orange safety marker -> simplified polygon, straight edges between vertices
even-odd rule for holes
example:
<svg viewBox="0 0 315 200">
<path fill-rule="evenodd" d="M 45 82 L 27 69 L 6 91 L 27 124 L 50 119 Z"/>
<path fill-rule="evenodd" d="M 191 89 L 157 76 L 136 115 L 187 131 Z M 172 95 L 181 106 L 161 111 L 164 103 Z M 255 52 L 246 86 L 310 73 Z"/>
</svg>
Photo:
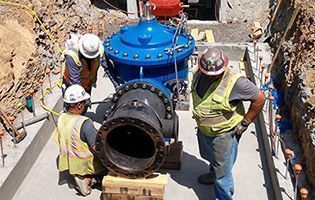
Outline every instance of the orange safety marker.
<svg viewBox="0 0 315 200">
<path fill-rule="evenodd" d="M 307 200 L 308 196 L 308 190 L 305 188 L 301 188 L 300 191 L 301 199 L 303 200 Z"/>
<path fill-rule="evenodd" d="M 289 168 L 289 162 L 291 157 L 293 153 L 292 152 L 288 147 L 286 150 L 285 148 L 285 157 L 287 158 L 286 161 L 286 168 L 285 179 L 287 179 L 287 175 Z"/>
<path fill-rule="evenodd" d="M 4 130 L 0 130 L 0 145 L 1 153 L 2 163 L 2 167 L 6 166 L 5 165 L 5 158 L 4 160 L 5 156 L 3 152 L 3 143 L 2 138 L 4 137 L 5 133 L 5 131 Z"/>
<path fill-rule="evenodd" d="M 281 115 L 277 114 L 275 118 L 277 122 L 280 122 L 282 117 Z"/>
<path fill-rule="evenodd" d="M 266 73 L 265 76 L 265 82 L 267 82 L 267 80 L 268 80 L 270 76 L 269 73 Z"/>
<path fill-rule="evenodd" d="M 295 187 L 294 196 L 294 200 L 297 200 L 297 192 L 298 194 L 297 190 L 298 188 L 299 174 L 300 174 L 302 170 L 302 166 L 299 164 L 295 164 L 294 168 L 295 174 Z"/>
</svg>

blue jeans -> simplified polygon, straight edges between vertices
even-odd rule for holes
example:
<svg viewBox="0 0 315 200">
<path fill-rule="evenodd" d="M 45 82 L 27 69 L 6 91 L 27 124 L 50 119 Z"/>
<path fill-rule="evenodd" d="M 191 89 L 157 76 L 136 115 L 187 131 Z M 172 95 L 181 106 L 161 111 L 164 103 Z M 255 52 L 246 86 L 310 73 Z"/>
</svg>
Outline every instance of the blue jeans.
<svg viewBox="0 0 315 200">
<path fill-rule="evenodd" d="M 238 149 L 238 139 L 233 135 L 234 130 L 215 136 L 211 137 L 206 135 L 202 133 L 198 130 L 197 137 L 198 137 L 199 149 L 201 157 L 209 161 L 210 163 L 210 175 L 213 177 L 214 181 L 215 196 L 217 200 L 231 200 L 234 193 L 234 186 L 232 172 L 232 168 L 236 160 Z"/>
</svg>

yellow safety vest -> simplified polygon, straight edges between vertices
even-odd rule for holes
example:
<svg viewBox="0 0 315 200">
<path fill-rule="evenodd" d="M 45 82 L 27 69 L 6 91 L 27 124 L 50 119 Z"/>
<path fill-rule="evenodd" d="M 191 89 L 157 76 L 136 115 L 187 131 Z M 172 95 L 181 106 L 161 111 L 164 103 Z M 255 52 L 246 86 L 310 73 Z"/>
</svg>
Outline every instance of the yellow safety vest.
<svg viewBox="0 0 315 200">
<path fill-rule="evenodd" d="M 53 138 L 56 143 L 60 148 L 58 169 L 61 171 L 69 170 L 69 173 L 73 175 L 90 175 L 97 174 L 105 169 L 99 160 L 99 159 L 92 154 L 87 144 L 80 139 L 80 133 L 81 127 L 84 121 L 88 120 L 87 117 L 67 112 L 60 115 L 57 126 L 53 134 Z"/>
<path fill-rule="evenodd" d="M 96 82 L 97 78 L 97 72 L 99 68 L 100 64 L 100 59 L 104 54 L 104 50 L 103 46 L 101 46 L 100 55 L 96 58 L 92 60 L 90 68 L 89 66 L 88 66 L 86 61 L 84 60 L 81 61 L 79 58 L 79 49 L 77 45 L 75 45 L 71 48 L 67 49 L 62 53 L 66 56 L 66 55 L 71 57 L 77 65 L 80 72 L 80 85 L 89 93 L 91 92 L 91 88 L 94 83 Z M 70 80 L 70 75 L 68 71 L 67 70 L 66 65 L 64 65 L 62 70 L 62 74 L 65 81 L 70 85 L 72 84 Z"/>
<path fill-rule="evenodd" d="M 235 84 L 237 80 L 241 75 L 240 73 L 234 72 L 231 67 L 227 67 L 222 78 L 214 81 L 209 88 L 206 93 L 201 99 L 196 92 L 196 88 L 201 74 L 198 70 L 196 74 L 195 73 L 192 85 L 193 111 L 193 115 L 197 123 L 199 130 L 203 133 L 209 136 L 213 136 L 229 131 L 242 121 L 245 113 L 243 104 L 244 103 L 240 102 L 236 105 L 230 105 L 229 100 L 230 95 Z"/>
</svg>

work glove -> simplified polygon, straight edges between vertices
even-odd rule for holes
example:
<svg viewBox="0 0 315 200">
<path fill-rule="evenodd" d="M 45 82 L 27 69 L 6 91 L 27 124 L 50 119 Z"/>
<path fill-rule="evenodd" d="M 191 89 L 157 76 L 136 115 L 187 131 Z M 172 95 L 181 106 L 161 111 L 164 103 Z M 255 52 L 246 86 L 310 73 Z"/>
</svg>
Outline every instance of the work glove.
<svg viewBox="0 0 315 200">
<path fill-rule="evenodd" d="M 237 139 L 238 140 L 240 139 L 243 133 L 244 132 L 246 131 L 249 125 L 249 123 L 244 119 L 235 127 L 234 131 L 234 135 Z"/>
</svg>

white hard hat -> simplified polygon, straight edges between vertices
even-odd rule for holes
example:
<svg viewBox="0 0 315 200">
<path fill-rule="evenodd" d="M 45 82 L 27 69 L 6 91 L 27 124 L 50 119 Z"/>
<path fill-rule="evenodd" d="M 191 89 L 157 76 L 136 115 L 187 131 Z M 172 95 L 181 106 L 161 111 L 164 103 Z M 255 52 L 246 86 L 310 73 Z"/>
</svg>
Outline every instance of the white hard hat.
<svg viewBox="0 0 315 200">
<path fill-rule="evenodd" d="M 77 103 L 86 100 L 90 98 L 90 96 L 84 89 L 81 85 L 79 85 L 75 84 L 68 87 L 65 92 L 64 97 L 63 99 L 65 103 Z"/>
<path fill-rule="evenodd" d="M 82 55 L 87 58 L 92 59 L 97 57 L 100 53 L 101 46 L 102 44 L 100 40 L 96 35 L 92 34 L 86 34 L 82 36 L 79 41 L 79 49 Z"/>
</svg>

